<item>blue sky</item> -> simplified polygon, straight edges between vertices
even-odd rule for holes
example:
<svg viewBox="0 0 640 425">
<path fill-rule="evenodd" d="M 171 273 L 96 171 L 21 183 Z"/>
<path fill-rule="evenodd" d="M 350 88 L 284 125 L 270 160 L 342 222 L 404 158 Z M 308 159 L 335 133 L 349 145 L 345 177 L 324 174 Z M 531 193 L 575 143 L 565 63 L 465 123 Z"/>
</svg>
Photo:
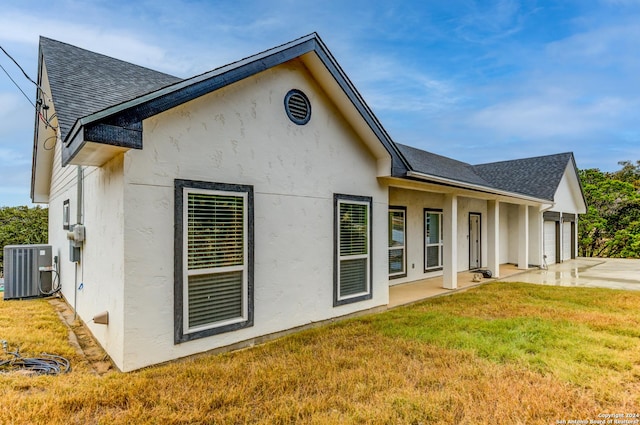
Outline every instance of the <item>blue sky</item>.
<svg viewBox="0 0 640 425">
<path fill-rule="evenodd" d="M 573 151 L 579 168 L 619 169 L 618 160 L 640 160 L 640 0 L 477 1 L 465 0 L 399 1 L 325 1 L 259 0 L 210 1 L 202 0 L 124 1 L 53 0 L 47 2 L 24 0 L 14 5 L 0 4 L 0 44 L 36 79 L 39 34 L 180 77 L 190 77 L 313 32 L 317 31 L 394 140 L 466 162 L 477 163 Z M 34 109 L 0 69 L 0 206 L 29 204 L 34 117 Z M 34 101 L 36 89 L 0 51 L 0 63 Z"/>
</svg>

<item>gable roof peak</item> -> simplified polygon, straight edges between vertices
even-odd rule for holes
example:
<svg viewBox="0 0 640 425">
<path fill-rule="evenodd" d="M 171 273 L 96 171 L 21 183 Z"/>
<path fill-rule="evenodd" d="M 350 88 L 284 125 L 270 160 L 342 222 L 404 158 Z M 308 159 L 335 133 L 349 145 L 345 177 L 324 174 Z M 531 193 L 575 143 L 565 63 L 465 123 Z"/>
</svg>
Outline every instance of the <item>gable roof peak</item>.
<svg viewBox="0 0 640 425">
<path fill-rule="evenodd" d="M 64 140 L 74 124 L 78 119 L 102 110 L 115 104 L 129 100 L 147 92 L 179 82 L 180 78 L 62 42 L 45 37 L 40 35 L 39 74 L 46 68 L 53 103 L 57 114 L 61 135 Z"/>
</svg>

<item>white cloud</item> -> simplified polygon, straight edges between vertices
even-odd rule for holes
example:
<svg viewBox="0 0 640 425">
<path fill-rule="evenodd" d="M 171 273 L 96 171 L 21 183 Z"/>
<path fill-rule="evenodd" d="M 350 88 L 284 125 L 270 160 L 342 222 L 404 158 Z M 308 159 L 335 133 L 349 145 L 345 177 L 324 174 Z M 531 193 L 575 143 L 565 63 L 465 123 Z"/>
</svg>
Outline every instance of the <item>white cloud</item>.
<svg viewBox="0 0 640 425">
<path fill-rule="evenodd" d="M 492 130 L 503 137 L 508 136 L 517 136 L 529 138 L 576 137 L 587 135 L 597 131 L 603 131 L 611 127 L 611 122 L 627 112 L 632 106 L 629 101 L 619 98 L 604 98 L 598 99 L 586 105 L 579 105 L 568 99 L 562 100 L 542 97 L 517 99 L 487 107 L 471 115 L 468 121 L 473 126 Z"/>
<path fill-rule="evenodd" d="M 433 114 L 455 106 L 461 99 L 459 92 L 452 82 L 436 78 L 416 68 L 410 67 L 391 56 L 358 52 L 354 52 L 349 58 L 352 79 L 362 93 L 367 103 L 376 111 L 409 112 L 413 114 Z"/>
<path fill-rule="evenodd" d="M 80 24 L 49 17 L 43 20 L 42 16 L 9 11 L 0 15 L 0 40 L 7 40 L 20 43 L 37 44 L 41 35 L 96 52 L 141 65 L 170 72 L 180 70 L 181 66 L 174 66 L 172 61 L 168 61 L 165 49 L 146 42 L 135 34 L 128 30 L 120 30 L 92 25 Z"/>
<path fill-rule="evenodd" d="M 478 43 L 485 43 L 508 37 L 522 30 L 522 23 L 520 2 L 512 0 L 498 0 L 496 1 L 472 1 L 466 3 L 466 9 L 457 20 L 456 34 L 463 39 L 469 42 Z"/>
</svg>

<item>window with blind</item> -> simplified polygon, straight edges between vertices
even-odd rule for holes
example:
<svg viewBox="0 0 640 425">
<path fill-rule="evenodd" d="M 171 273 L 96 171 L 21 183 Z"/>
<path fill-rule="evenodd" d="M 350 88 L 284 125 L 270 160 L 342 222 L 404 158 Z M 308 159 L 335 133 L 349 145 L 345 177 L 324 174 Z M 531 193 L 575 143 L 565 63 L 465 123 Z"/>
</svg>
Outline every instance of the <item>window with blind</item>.
<svg viewBox="0 0 640 425">
<path fill-rule="evenodd" d="M 179 251 L 176 256 L 176 341 L 180 342 L 251 326 L 253 321 L 252 279 L 253 237 L 252 214 L 253 192 L 250 186 L 176 180 L 176 247 Z"/>
<path fill-rule="evenodd" d="M 371 283 L 371 198 L 336 194 L 334 198 L 335 218 L 335 242 L 336 246 L 334 282 L 334 306 L 372 298 Z"/>
<path fill-rule="evenodd" d="M 406 250 L 406 207 L 390 207 L 389 212 L 389 229 L 388 258 L 389 276 L 391 279 L 405 277 L 406 275 L 406 258 L 405 254 Z"/>
</svg>

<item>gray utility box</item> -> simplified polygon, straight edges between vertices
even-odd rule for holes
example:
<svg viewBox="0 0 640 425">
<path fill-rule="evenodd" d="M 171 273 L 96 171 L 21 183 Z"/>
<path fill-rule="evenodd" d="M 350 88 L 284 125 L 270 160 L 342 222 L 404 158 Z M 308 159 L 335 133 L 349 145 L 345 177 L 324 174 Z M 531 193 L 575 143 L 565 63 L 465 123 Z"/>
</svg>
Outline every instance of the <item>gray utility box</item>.
<svg viewBox="0 0 640 425">
<path fill-rule="evenodd" d="M 44 296 L 52 291 L 52 276 L 51 267 L 53 266 L 52 255 L 52 247 L 49 245 L 9 245 L 4 247 L 4 300 Z M 41 271 L 41 267 L 48 268 L 48 271 Z"/>
</svg>

